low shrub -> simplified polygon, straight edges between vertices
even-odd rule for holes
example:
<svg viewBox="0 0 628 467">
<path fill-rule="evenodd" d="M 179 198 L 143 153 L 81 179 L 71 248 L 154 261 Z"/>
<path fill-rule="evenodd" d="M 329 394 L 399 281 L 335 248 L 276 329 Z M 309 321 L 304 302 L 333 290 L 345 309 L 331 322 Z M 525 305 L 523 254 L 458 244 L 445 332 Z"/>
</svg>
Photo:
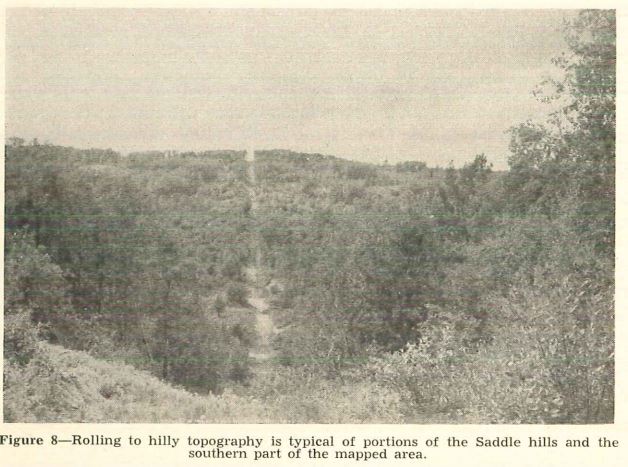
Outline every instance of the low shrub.
<svg viewBox="0 0 628 467">
<path fill-rule="evenodd" d="M 228 302 L 234 304 L 244 306 L 248 304 L 249 293 L 245 286 L 238 284 L 232 284 L 227 290 L 227 298 Z"/>
<path fill-rule="evenodd" d="M 39 340 L 38 335 L 39 331 L 38 326 L 32 323 L 29 310 L 20 310 L 20 311 L 9 313 L 5 313 L 4 322 L 4 357 L 13 363 L 22 365 L 29 362 L 37 350 Z"/>
<path fill-rule="evenodd" d="M 534 284 L 512 288 L 510 297 L 495 301 L 492 341 L 473 349 L 462 343 L 452 326 L 441 325 L 428 330 L 418 344 L 409 344 L 402 350 L 371 362 L 370 367 L 380 383 L 396 389 L 401 394 L 406 416 L 417 421 L 435 415 L 449 422 L 490 423 L 609 423 L 613 421 L 614 355 L 612 290 L 597 288 L 586 282 L 579 282 L 569 275 L 561 280 L 537 271 Z"/>
</svg>

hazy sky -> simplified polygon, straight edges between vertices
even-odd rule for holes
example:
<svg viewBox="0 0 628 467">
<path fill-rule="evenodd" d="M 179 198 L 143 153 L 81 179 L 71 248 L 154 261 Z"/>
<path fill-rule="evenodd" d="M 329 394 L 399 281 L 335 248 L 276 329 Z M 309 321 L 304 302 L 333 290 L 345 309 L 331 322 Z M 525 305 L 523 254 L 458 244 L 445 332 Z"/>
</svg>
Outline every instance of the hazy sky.
<svg viewBox="0 0 628 467">
<path fill-rule="evenodd" d="M 498 168 L 504 168 L 509 137 L 503 132 L 510 126 L 548 111 L 530 95 L 535 85 L 554 70 L 550 60 L 565 48 L 560 29 L 564 12 L 557 10 L 448 10 L 23 10 L 7 11 L 6 112 L 7 134 L 78 147 L 109 147 L 124 152 L 146 149 L 284 148 L 330 154 L 365 161 L 423 160 L 433 165 L 461 164 L 483 151 Z"/>
</svg>

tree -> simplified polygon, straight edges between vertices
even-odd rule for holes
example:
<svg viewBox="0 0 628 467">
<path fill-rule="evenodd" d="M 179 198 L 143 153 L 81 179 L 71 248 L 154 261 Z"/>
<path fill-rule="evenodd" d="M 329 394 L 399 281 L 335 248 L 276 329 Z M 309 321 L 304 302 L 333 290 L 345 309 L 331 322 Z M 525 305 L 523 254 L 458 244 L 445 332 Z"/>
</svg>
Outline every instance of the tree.
<svg viewBox="0 0 628 467">
<path fill-rule="evenodd" d="M 511 171 L 505 182 L 514 208 L 519 211 L 538 210 L 552 216 L 565 211 L 565 197 L 573 201 L 571 208 L 572 221 L 580 225 L 599 248 L 612 252 L 614 235 L 615 152 L 616 115 L 615 110 L 616 80 L 616 35 L 615 12 L 611 10 L 586 10 L 565 25 L 565 31 L 569 52 L 553 61 L 563 72 L 562 80 L 545 82 L 546 87 L 536 92 L 541 100 L 559 103 L 559 109 L 551 114 L 545 123 L 526 122 L 511 129 L 511 156 L 509 160 Z"/>
<path fill-rule="evenodd" d="M 10 314 L 20 310 L 30 310 L 33 321 L 49 324 L 53 323 L 69 309 L 69 302 L 67 298 L 68 286 L 61 268 L 53 263 L 43 247 L 35 244 L 33 234 L 25 230 L 7 232 L 5 240 L 6 249 L 5 266 L 5 286 L 4 301 L 5 313 Z"/>
<path fill-rule="evenodd" d="M 25 141 L 23 138 L 15 137 L 9 137 L 7 141 L 8 145 L 14 147 L 20 147 L 24 145 Z"/>
<path fill-rule="evenodd" d="M 66 295 L 68 288 L 60 267 L 53 263 L 43 247 L 35 245 L 33 234 L 24 229 L 16 232 L 8 232 L 5 237 L 4 331 L 4 346 L 5 368 L 8 361 L 23 364 L 27 363 L 36 352 L 40 333 L 44 325 L 49 336 L 53 336 L 60 331 L 60 324 L 70 309 Z"/>
</svg>

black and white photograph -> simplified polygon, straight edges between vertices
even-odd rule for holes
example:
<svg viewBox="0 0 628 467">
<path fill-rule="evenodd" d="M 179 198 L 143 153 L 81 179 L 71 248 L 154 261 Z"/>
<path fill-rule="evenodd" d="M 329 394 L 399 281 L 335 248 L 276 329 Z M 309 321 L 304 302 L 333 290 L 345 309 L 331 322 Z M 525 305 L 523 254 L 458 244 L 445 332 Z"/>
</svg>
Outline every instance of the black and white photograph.
<svg viewBox="0 0 628 467">
<path fill-rule="evenodd" d="M 4 293 L 3 423 L 46 423 L 587 425 L 615 423 L 615 261 L 616 11 L 606 9 L 249 9 L 9 8 L 5 15 Z"/>
</svg>

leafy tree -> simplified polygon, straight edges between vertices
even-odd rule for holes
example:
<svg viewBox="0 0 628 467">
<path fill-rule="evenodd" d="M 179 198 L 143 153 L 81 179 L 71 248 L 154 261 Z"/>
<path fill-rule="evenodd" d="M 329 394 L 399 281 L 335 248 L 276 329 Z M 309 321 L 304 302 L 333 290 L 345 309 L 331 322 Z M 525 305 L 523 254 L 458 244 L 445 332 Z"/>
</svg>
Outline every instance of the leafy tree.
<svg viewBox="0 0 628 467">
<path fill-rule="evenodd" d="M 15 147 L 19 147 L 24 145 L 25 141 L 23 138 L 15 137 L 9 137 L 7 140 L 8 145 L 11 146 Z"/>
<path fill-rule="evenodd" d="M 44 248 L 35 244 L 33 234 L 25 230 L 6 232 L 5 239 L 5 276 L 4 305 L 5 313 L 9 314 L 22 310 L 32 311 L 32 318 L 35 322 L 44 323 L 53 323 L 69 310 L 69 303 L 67 295 L 68 285 L 61 268 L 52 262 L 50 256 L 46 253 Z"/>
<path fill-rule="evenodd" d="M 615 12 L 611 10 L 586 10 L 566 25 L 566 37 L 570 52 L 555 60 L 555 64 L 563 70 L 563 79 L 545 83 L 552 88 L 544 93 L 537 92 L 541 99 L 557 102 L 559 109 L 551 114 L 547 122 L 543 124 L 528 122 L 512 128 L 510 167 L 511 171 L 505 182 L 513 207 L 520 212 L 536 209 L 550 215 L 565 212 L 564 197 L 572 198 L 573 204 L 569 208 L 572 222 L 576 223 L 597 247 L 607 252 L 612 251 L 614 239 L 615 153 L 616 35 Z"/>
</svg>

